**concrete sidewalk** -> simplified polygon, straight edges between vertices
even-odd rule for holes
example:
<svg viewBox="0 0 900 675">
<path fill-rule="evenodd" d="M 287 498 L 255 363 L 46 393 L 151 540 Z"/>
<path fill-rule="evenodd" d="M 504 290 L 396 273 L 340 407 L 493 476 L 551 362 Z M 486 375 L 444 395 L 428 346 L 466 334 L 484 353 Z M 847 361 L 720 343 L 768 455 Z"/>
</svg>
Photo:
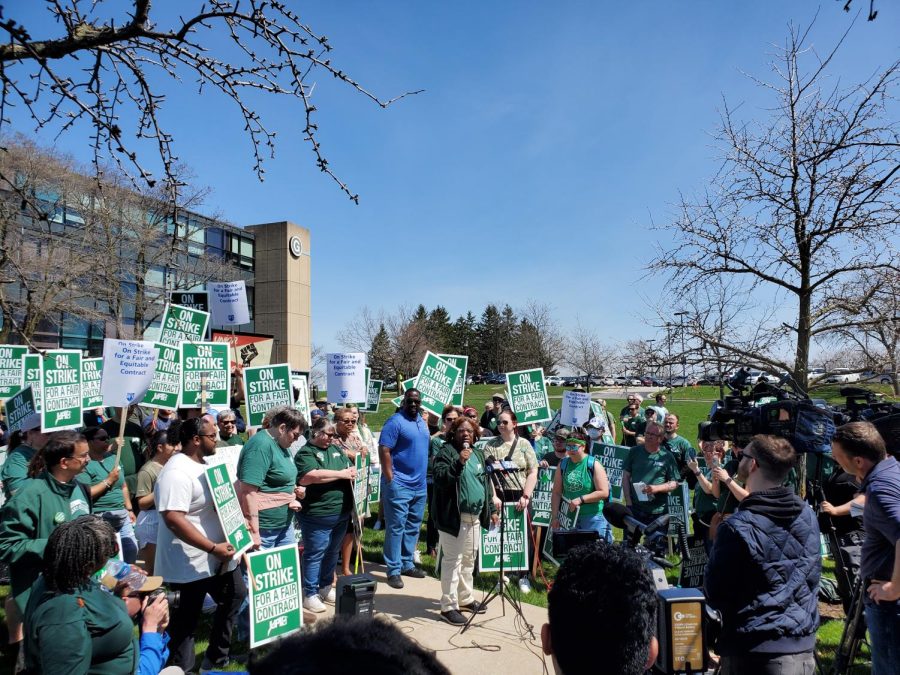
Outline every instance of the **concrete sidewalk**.
<svg viewBox="0 0 900 675">
<path fill-rule="evenodd" d="M 519 619 L 510 603 L 506 601 L 505 617 L 500 597 L 492 600 L 485 614 L 478 615 L 466 633 L 460 633 L 460 628 L 444 622 L 440 615 L 440 581 L 430 576 L 423 579 L 403 577 L 404 589 L 395 590 L 387 585 L 385 566 L 366 562 L 366 571 L 378 582 L 375 598 L 376 613 L 380 618 L 392 620 L 407 635 L 425 648 L 436 652 L 438 658 L 453 674 L 468 675 L 479 673 L 527 675 L 544 673 L 544 658 L 540 645 L 540 628 L 547 620 L 547 609 L 523 603 L 523 612 L 534 633 L 533 639 Z M 319 621 L 333 615 L 334 609 L 329 605 L 326 612 L 315 615 Z M 553 674 L 553 664 L 547 656 L 547 669 Z M 476 598 L 480 600 L 484 593 L 476 590 Z"/>
</svg>

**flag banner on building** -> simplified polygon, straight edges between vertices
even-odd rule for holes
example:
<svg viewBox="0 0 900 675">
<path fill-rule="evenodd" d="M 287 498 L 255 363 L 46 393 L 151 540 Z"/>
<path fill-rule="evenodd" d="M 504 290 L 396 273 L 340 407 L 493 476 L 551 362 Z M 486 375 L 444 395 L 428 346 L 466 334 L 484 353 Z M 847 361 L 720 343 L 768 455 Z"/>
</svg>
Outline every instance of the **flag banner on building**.
<svg viewBox="0 0 900 675">
<path fill-rule="evenodd" d="M 234 486 L 233 473 L 226 462 L 206 469 L 206 475 L 216 512 L 227 541 L 234 547 L 237 556 L 253 546 L 253 542 L 238 500 Z"/>
<path fill-rule="evenodd" d="M 439 357 L 459 369 L 461 373 L 453 392 L 453 395 L 450 403 L 455 406 L 463 406 L 466 379 L 467 375 L 467 368 L 469 357 L 465 355 L 438 354 Z"/>
<path fill-rule="evenodd" d="M 228 345 L 217 342 L 186 342 L 181 345 L 182 364 L 181 362 L 182 387 L 180 394 L 180 408 L 202 408 L 202 391 L 205 383 L 206 405 L 212 407 L 227 408 L 230 404 L 230 373 L 228 353 Z"/>
<path fill-rule="evenodd" d="M 360 412 L 367 413 L 377 413 L 380 406 L 380 401 L 384 384 L 383 380 L 370 379 L 368 389 L 367 401 L 365 405 L 360 407 Z"/>
<path fill-rule="evenodd" d="M 290 367 L 287 363 L 267 366 L 253 366 L 245 368 L 243 372 L 243 378 L 247 416 L 247 425 L 252 426 L 260 426 L 266 413 L 273 408 L 279 406 L 294 406 Z"/>
<path fill-rule="evenodd" d="M 487 529 L 481 529 L 479 552 L 480 558 L 479 568 L 481 572 L 500 572 L 502 559 L 504 572 L 529 571 L 529 531 L 526 512 L 516 510 L 516 502 L 508 502 L 503 504 L 503 538 L 501 542 L 501 528 L 500 524 Z M 501 556 L 501 543 L 503 551 Z"/>
<path fill-rule="evenodd" d="M 9 432 L 21 431 L 32 416 L 38 415 L 35 405 L 32 389 L 29 385 L 18 392 L 5 403 L 6 416 L 6 420 Z"/>
<path fill-rule="evenodd" d="M 450 401 L 461 373 L 460 369 L 445 361 L 432 352 L 427 351 L 419 370 L 415 386 L 421 396 L 421 407 L 439 416 Z"/>
<path fill-rule="evenodd" d="M 271 335 L 241 332 L 234 333 L 217 330 L 211 330 L 211 340 L 215 342 L 226 342 L 229 346 L 229 352 L 232 363 L 232 368 L 238 365 L 249 366 L 270 365 L 272 361 L 272 354 L 274 346 L 274 337 Z M 240 362 L 234 361 L 236 357 Z"/>
<path fill-rule="evenodd" d="M 551 522 L 552 508 L 551 499 L 554 479 L 557 468 L 555 467 L 538 468 L 538 478 L 529 505 L 530 512 L 533 526 L 549 527 Z"/>
<path fill-rule="evenodd" d="M 78 428 L 82 426 L 81 363 L 82 353 L 77 350 L 49 350 L 41 361 L 41 379 L 43 390 L 41 414 L 41 427 L 44 432 Z"/>
<path fill-rule="evenodd" d="M 575 529 L 580 510 L 580 506 L 573 510 L 570 501 L 564 497 L 560 497 L 559 511 L 557 519 L 560 525 L 559 529 L 564 531 Z M 552 543 L 554 530 L 552 528 L 547 531 L 542 552 L 543 557 L 558 567 L 560 563 L 553 555 L 553 547 Z"/>
<path fill-rule="evenodd" d="M 13 396 L 22 389 L 23 375 L 23 363 L 22 359 L 28 352 L 28 348 L 24 346 L 10 345 L 0 345 L 0 401 L 5 401 Z"/>
<path fill-rule="evenodd" d="M 591 412 L 590 404 L 591 400 L 589 394 L 585 392 L 578 392 L 569 390 L 564 392 L 560 418 L 560 424 L 570 427 L 583 425 L 589 420 Z"/>
<path fill-rule="evenodd" d="M 298 549 L 296 543 L 246 554 L 249 575 L 250 645 L 251 649 L 261 646 L 300 630 L 303 624 L 302 614 L 301 583 Z"/>
<path fill-rule="evenodd" d="M 212 323 L 216 325 L 239 325 L 249 323 L 250 319 L 245 282 L 243 280 L 227 282 L 209 282 L 207 286 L 209 295 L 209 307 Z"/>
<path fill-rule="evenodd" d="M 170 303 L 174 305 L 178 305 L 192 309 L 199 310 L 205 312 L 209 312 L 208 292 L 204 291 L 185 292 L 179 291 L 174 291 L 170 293 Z"/>
<path fill-rule="evenodd" d="M 40 413 L 42 408 L 43 390 L 41 375 L 41 365 L 42 357 L 38 354 L 25 354 L 22 358 L 22 388 L 31 386 L 36 413 Z"/>
<path fill-rule="evenodd" d="M 518 425 L 523 425 L 547 422 L 552 419 L 544 376 L 544 372 L 542 368 L 519 371 L 506 374 L 507 388 L 510 405 L 518 420 Z"/>
<path fill-rule="evenodd" d="M 167 304 L 162 319 L 160 331 L 159 342 L 171 346 L 177 346 L 183 342 L 198 342 L 204 340 L 211 315 L 207 312 L 173 304 Z"/>
<path fill-rule="evenodd" d="M 149 388 L 144 397 L 142 405 L 152 408 L 178 409 L 179 405 L 179 398 L 181 391 L 181 346 L 173 347 L 158 342 L 153 344 L 157 354 L 153 377 Z"/>
<path fill-rule="evenodd" d="M 684 528 L 685 535 L 690 532 L 689 506 L 689 488 L 686 482 L 679 482 L 678 488 L 671 492 L 667 493 L 667 506 L 670 517 L 668 533 L 668 536 L 677 536 L 678 532 L 678 527 L 677 523 L 681 523 Z"/>
<path fill-rule="evenodd" d="M 610 498 L 617 502 L 624 502 L 622 490 L 622 482 L 624 462 L 630 450 L 630 447 L 597 442 L 591 444 L 590 454 L 597 458 L 604 467 L 607 473 L 610 489 Z"/>
<path fill-rule="evenodd" d="M 326 384 L 328 402 L 341 404 L 358 402 L 366 399 L 367 393 L 365 383 L 365 354 L 360 352 L 353 352 L 349 353 L 327 353 L 327 375 Z"/>
<path fill-rule="evenodd" d="M 83 410 L 90 410 L 102 406 L 103 402 L 101 390 L 101 386 L 103 363 L 103 359 L 99 357 L 82 359 L 82 381 L 81 385 L 82 403 Z"/>
<path fill-rule="evenodd" d="M 101 389 L 103 405 L 121 408 L 142 402 L 153 380 L 157 358 L 157 351 L 153 342 L 125 340 L 105 339 L 104 344 Z"/>
</svg>

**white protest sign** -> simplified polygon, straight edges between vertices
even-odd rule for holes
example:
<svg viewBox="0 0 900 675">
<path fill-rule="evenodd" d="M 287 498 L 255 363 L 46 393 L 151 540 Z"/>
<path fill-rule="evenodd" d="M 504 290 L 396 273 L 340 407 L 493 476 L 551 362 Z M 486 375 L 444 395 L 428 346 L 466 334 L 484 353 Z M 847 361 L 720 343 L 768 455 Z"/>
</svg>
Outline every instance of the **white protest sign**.
<svg viewBox="0 0 900 675">
<path fill-rule="evenodd" d="M 157 357 L 157 351 L 153 342 L 141 341 L 106 339 L 104 343 L 101 388 L 103 406 L 125 407 L 142 401 L 153 380 Z"/>
<path fill-rule="evenodd" d="M 209 295 L 209 306 L 213 325 L 238 325 L 250 322 L 245 282 L 241 280 L 229 282 L 211 282 L 207 284 Z"/>
<path fill-rule="evenodd" d="M 346 403 L 354 403 L 368 399 L 365 376 L 365 353 L 328 353 L 327 358 L 327 397 L 329 402 Z"/>
<path fill-rule="evenodd" d="M 563 400 L 560 417 L 560 424 L 567 426 L 580 426 L 586 423 L 589 419 L 591 414 L 590 401 L 590 395 L 584 392 L 568 391 L 564 391 Z"/>
</svg>

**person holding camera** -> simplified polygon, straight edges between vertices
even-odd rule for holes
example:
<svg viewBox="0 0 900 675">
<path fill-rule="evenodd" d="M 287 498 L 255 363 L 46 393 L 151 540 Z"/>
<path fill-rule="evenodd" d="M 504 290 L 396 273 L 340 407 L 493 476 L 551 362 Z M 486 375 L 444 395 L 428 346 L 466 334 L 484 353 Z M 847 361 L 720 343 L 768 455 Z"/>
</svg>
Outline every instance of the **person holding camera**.
<svg viewBox="0 0 900 675">
<path fill-rule="evenodd" d="M 755 435 L 744 448 L 738 469 L 738 476 L 744 480 L 749 495 L 738 504 L 734 515 L 720 524 L 705 573 L 705 592 L 709 605 L 722 613 L 722 628 L 718 643 L 722 675 L 811 675 L 815 669 L 814 650 L 819 619 L 817 599 L 821 569 L 820 532 L 815 513 L 784 482 L 796 459 L 796 451 L 786 439 L 770 435 Z"/>
<path fill-rule="evenodd" d="M 171 663 L 187 671 L 192 670 L 195 658 L 194 637 L 205 597 L 208 593 L 216 602 L 207 650 L 201 666 L 202 671 L 228 665 L 233 625 L 247 591 L 236 560 L 234 547 L 227 542 L 217 515 L 205 472 L 209 466 L 204 459 L 216 452 L 216 427 L 208 418 L 194 418 L 183 421 L 179 433 L 182 450 L 166 462 L 154 487 L 155 503 L 161 519 L 157 540 L 155 570 L 172 589 L 180 591 L 180 605 L 173 613 L 170 629 L 171 641 Z"/>
<path fill-rule="evenodd" d="M 120 583 L 116 591 L 130 594 L 125 598 L 106 589 L 93 577 L 118 551 L 114 530 L 108 523 L 95 516 L 81 516 L 57 527 L 48 539 L 43 561 L 43 572 L 36 582 L 26 610 L 25 659 L 26 672 L 47 675 L 68 675 L 72 673 L 96 673 L 154 675 L 161 672 L 168 654 L 165 630 L 168 620 L 168 603 L 164 592 L 151 598 L 146 593 L 159 587 L 161 578 L 146 577 L 140 589 L 132 589 Z M 141 634 L 139 648 L 133 636 L 132 617 L 139 617 Z M 166 675 L 183 672 L 179 669 L 162 670 Z"/>
</svg>

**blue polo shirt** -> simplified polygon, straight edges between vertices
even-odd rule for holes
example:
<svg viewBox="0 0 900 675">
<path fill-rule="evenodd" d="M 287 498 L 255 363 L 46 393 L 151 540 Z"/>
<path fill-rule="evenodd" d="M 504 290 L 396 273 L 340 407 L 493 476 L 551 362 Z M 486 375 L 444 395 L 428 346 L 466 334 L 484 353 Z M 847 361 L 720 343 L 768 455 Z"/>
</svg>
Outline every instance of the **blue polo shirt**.
<svg viewBox="0 0 900 675">
<path fill-rule="evenodd" d="M 392 415 L 386 422 L 380 434 L 379 444 L 390 449 L 393 471 L 393 480 L 403 487 L 425 491 L 430 439 L 427 423 L 417 414 L 414 419 L 407 418 L 401 411 Z"/>
<path fill-rule="evenodd" d="M 863 578 L 887 581 L 892 578 L 896 543 L 900 538 L 900 465 L 894 457 L 889 456 L 872 468 L 861 485 L 866 495 L 866 500 L 863 518 L 865 537 L 862 547 L 860 572 Z"/>
</svg>

